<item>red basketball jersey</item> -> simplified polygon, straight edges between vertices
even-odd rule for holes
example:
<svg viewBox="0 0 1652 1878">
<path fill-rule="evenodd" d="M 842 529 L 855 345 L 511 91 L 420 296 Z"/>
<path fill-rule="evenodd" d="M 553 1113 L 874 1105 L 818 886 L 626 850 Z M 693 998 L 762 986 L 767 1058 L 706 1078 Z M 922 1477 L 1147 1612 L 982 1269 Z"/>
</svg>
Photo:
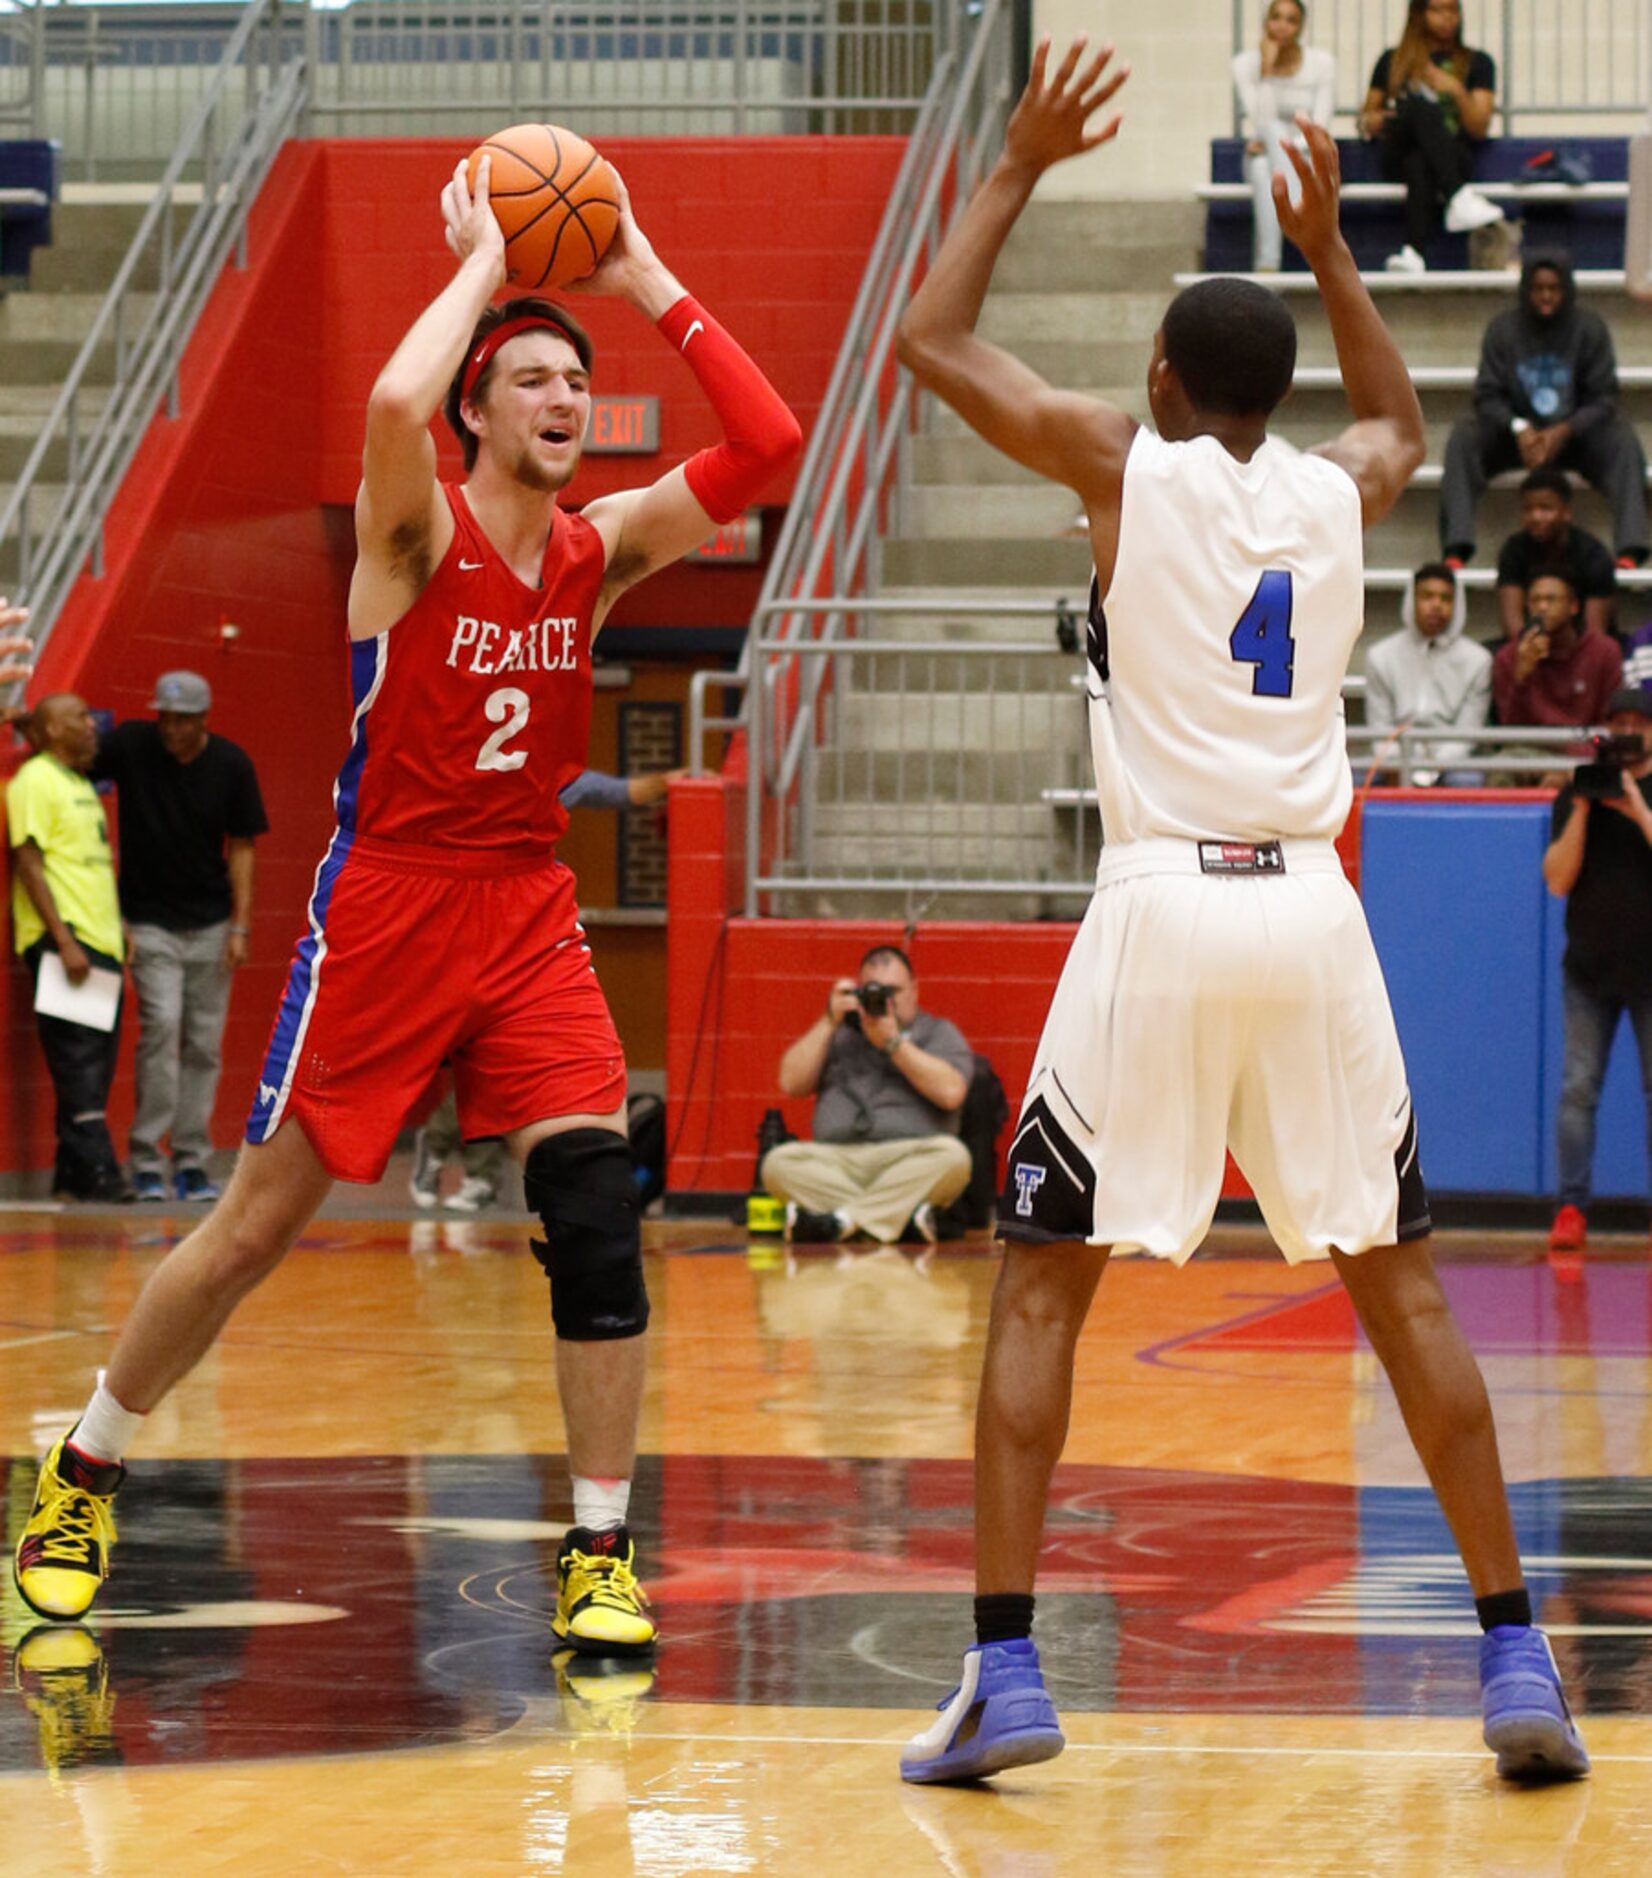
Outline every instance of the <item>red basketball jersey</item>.
<svg viewBox="0 0 1652 1878">
<path fill-rule="evenodd" d="M 592 694 L 591 622 L 606 566 L 601 538 L 584 518 L 556 509 L 537 589 L 525 586 L 484 535 L 458 485 L 443 485 L 456 525 L 452 543 L 431 579 L 407 613 L 383 634 L 351 644 L 353 711 L 351 748 L 334 787 L 340 828 L 381 840 L 472 850 L 554 844 L 568 823 L 559 793 L 586 766 Z"/>
</svg>

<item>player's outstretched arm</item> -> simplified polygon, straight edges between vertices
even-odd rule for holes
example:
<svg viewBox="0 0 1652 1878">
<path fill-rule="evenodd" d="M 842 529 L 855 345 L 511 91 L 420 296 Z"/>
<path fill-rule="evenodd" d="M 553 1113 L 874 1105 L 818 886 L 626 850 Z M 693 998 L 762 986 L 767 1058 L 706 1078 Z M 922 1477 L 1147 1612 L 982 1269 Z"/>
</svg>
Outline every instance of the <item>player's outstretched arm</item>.
<svg viewBox="0 0 1652 1878">
<path fill-rule="evenodd" d="M 654 322 L 692 370 L 723 426 L 725 443 L 701 452 L 645 488 L 620 492 L 591 502 L 582 512 L 602 536 L 607 556 L 605 580 L 592 626 L 595 630 L 624 589 L 698 547 L 717 527 L 737 517 L 796 453 L 802 438 L 797 420 L 754 362 L 666 268 L 637 224 L 623 180 L 618 175 L 620 213 L 615 235 L 600 266 L 578 286 L 582 291 L 623 296 Z"/>
<path fill-rule="evenodd" d="M 947 237 L 899 324 L 898 356 L 919 381 L 957 411 L 975 431 L 1015 460 L 1095 501 L 1116 500 L 1135 422 L 1099 400 L 1053 389 L 1041 376 L 1006 351 L 976 336 L 975 328 L 998 254 L 1043 172 L 1057 162 L 1097 147 L 1116 136 L 1122 120 L 1117 113 L 1092 130 L 1090 121 L 1128 78 L 1128 65 L 1108 72 L 1114 48 L 1106 46 L 1085 62 L 1085 39 L 1077 38 L 1053 74 L 1048 73 L 1050 39 L 1038 41 L 1028 85 L 1007 127 L 1005 150 Z"/>
<path fill-rule="evenodd" d="M 1339 225 L 1340 172 L 1336 145 L 1328 131 L 1299 114 L 1296 122 L 1308 141 L 1305 153 L 1289 143 L 1284 148 L 1301 184 L 1300 200 L 1292 205 L 1283 172 L 1273 178 L 1273 193 L 1283 232 L 1299 248 L 1313 270 L 1330 323 L 1342 380 L 1356 422 L 1340 436 L 1315 450 L 1346 470 L 1360 491 L 1364 524 L 1369 527 L 1392 508 L 1425 455 L 1426 440 L 1420 404 L 1404 361 L 1359 274 Z"/>
<path fill-rule="evenodd" d="M 462 162 L 444 189 L 441 202 L 447 243 L 460 264 L 453 278 L 411 327 L 377 378 L 368 401 L 362 479 L 355 508 L 358 560 L 349 603 L 351 637 L 371 637 L 395 622 L 421 590 L 449 544 L 452 522 L 437 483 L 435 444 L 430 431 L 480 315 L 506 278 L 503 235 L 487 201 L 490 158 L 483 156 L 473 196 Z"/>
</svg>

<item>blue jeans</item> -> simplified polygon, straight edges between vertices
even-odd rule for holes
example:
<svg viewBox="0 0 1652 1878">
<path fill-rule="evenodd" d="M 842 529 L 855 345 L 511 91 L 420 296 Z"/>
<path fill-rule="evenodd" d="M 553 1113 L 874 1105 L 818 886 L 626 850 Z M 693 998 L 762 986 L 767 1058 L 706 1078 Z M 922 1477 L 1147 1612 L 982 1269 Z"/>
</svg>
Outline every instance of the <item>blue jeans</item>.
<svg viewBox="0 0 1652 1878">
<path fill-rule="evenodd" d="M 1578 986 L 1563 973 L 1563 1008 L 1564 1030 L 1562 1084 L 1557 1123 L 1559 1202 L 1585 1208 L 1590 1197 L 1598 1104 L 1607 1069 L 1610 1048 L 1621 1016 L 1626 1009 L 1636 1036 L 1648 1113 L 1649 1153 L 1652 1157 L 1652 996 L 1630 1001 L 1601 997 Z"/>
</svg>

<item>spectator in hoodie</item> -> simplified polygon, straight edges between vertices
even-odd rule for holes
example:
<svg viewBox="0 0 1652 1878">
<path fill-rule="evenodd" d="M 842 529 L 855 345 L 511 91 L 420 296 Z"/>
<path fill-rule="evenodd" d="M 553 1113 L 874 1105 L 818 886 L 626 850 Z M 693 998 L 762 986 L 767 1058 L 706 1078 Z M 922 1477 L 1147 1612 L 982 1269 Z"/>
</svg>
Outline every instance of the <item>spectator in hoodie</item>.
<svg viewBox="0 0 1652 1878">
<path fill-rule="evenodd" d="M 1389 272 L 1420 273 L 1426 269 L 1425 252 L 1442 225 L 1452 233 L 1465 233 L 1503 220 L 1503 211 L 1471 185 L 1475 143 L 1486 137 L 1495 108 L 1496 70 L 1490 55 L 1463 45 L 1460 0 L 1409 0 L 1407 20 L 1398 45 L 1382 53 L 1374 67 L 1359 123 L 1362 136 L 1378 141 L 1385 174 L 1405 184 L 1407 242 L 1385 264 Z"/>
<path fill-rule="evenodd" d="M 1330 126 L 1334 104 L 1335 62 L 1330 52 L 1301 45 L 1307 10 L 1301 0 L 1271 0 L 1264 13 L 1261 47 L 1236 54 L 1232 67 L 1245 145 L 1245 171 L 1253 202 L 1253 268 L 1260 273 L 1280 270 L 1283 242 L 1272 192 L 1272 175 L 1284 173 L 1294 202 L 1299 192 L 1296 176 L 1284 154 L 1284 144 L 1306 145 L 1295 119 L 1300 114 L 1323 126 Z"/>
<path fill-rule="evenodd" d="M 1489 477 L 1505 469 L 1547 467 L 1578 470 L 1611 506 L 1618 565 L 1637 565 L 1646 557 L 1648 538 L 1644 456 L 1633 428 L 1616 412 L 1617 376 L 1612 335 L 1597 312 L 1578 306 L 1571 263 L 1562 256 L 1536 256 L 1523 266 L 1516 304 L 1493 317 L 1483 337 L 1472 415 L 1455 426 L 1445 452 L 1440 525 L 1443 558 L 1461 566 L 1474 556 L 1475 507 Z"/>
<path fill-rule="evenodd" d="M 1564 471 L 1547 465 L 1530 471 L 1520 485 L 1521 529 L 1505 539 L 1498 557 L 1496 596 L 1504 638 L 1517 639 L 1527 622 L 1526 592 L 1539 573 L 1557 571 L 1567 575 L 1582 598 L 1584 627 L 1606 634 L 1612 631 L 1617 577 L 1610 551 L 1594 536 L 1572 522 L 1570 479 Z"/>
<path fill-rule="evenodd" d="M 1418 569 L 1400 604 L 1401 629 L 1373 646 L 1367 656 L 1365 717 L 1368 727 L 1379 732 L 1450 729 L 1468 733 L 1463 741 L 1433 743 L 1422 751 L 1428 767 L 1412 770 L 1410 780 L 1417 785 L 1478 786 L 1483 773 L 1462 767 L 1489 716 L 1492 685 L 1492 654 L 1464 636 L 1467 602 L 1454 572 L 1442 563 L 1429 563 Z M 1371 780 L 1382 779 L 1384 745 L 1379 740 Z"/>
<path fill-rule="evenodd" d="M 1621 683 L 1622 653 L 1613 637 L 1584 628 L 1581 597 L 1571 579 L 1563 573 L 1543 573 L 1527 589 L 1528 621 L 1519 638 L 1501 646 L 1493 664 L 1493 689 L 1499 720 L 1505 726 L 1585 727 L 1605 721 L 1608 702 Z"/>
</svg>

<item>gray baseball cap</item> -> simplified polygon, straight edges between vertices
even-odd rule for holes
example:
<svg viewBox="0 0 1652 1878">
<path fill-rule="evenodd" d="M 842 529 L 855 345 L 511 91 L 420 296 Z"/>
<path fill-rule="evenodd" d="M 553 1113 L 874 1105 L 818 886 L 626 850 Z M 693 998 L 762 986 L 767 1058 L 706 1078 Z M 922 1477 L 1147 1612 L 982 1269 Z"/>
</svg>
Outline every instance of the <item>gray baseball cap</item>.
<svg viewBox="0 0 1652 1878">
<path fill-rule="evenodd" d="M 206 713 L 211 707 L 211 690 L 207 680 L 192 671 L 180 670 L 163 674 L 157 681 L 150 709 L 161 711 L 188 714 Z"/>
</svg>

